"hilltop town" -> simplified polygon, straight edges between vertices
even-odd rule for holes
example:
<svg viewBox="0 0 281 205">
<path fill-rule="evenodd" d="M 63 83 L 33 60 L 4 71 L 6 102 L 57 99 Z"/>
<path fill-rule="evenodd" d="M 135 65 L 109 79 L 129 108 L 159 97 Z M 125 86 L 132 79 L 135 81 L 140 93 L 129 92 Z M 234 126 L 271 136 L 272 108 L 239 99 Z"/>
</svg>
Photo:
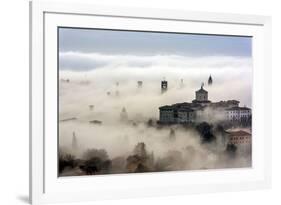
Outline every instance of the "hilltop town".
<svg viewBox="0 0 281 205">
<path fill-rule="evenodd" d="M 230 126 L 240 125 L 243 126 L 250 126 L 251 120 L 251 109 L 245 106 L 240 108 L 239 103 L 241 103 L 237 100 L 229 100 L 225 101 L 213 102 L 208 99 L 208 91 L 203 88 L 204 84 L 202 84 L 200 89 L 195 92 L 195 99 L 191 102 L 186 102 L 178 103 L 170 105 L 166 105 L 159 107 L 160 114 L 159 121 L 160 124 L 182 124 L 206 122 L 218 122 Z M 164 82 L 164 87 L 166 87 L 166 82 Z"/>
</svg>

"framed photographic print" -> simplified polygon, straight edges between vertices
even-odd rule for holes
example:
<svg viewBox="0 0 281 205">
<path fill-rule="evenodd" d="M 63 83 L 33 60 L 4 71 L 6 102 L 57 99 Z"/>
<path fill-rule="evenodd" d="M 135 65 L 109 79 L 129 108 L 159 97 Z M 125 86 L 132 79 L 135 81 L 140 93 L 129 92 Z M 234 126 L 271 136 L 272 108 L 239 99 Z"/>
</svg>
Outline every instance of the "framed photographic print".
<svg viewBox="0 0 281 205">
<path fill-rule="evenodd" d="M 271 85 L 270 81 L 271 69 L 271 52 L 270 17 L 247 15 L 179 11 L 154 9 L 114 8 L 93 5 L 61 3 L 31 2 L 30 7 L 30 134 L 30 199 L 33 204 L 60 202 L 183 194 L 241 190 L 270 187 L 271 169 Z"/>
</svg>

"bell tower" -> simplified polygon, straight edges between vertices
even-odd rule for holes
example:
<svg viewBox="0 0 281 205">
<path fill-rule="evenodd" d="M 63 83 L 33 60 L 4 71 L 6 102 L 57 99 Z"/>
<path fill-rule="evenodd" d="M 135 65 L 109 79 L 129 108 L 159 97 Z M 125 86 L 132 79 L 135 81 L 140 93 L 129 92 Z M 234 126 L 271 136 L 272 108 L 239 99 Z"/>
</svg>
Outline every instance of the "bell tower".
<svg viewBox="0 0 281 205">
<path fill-rule="evenodd" d="M 210 75 L 208 79 L 208 84 L 210 87 L 213 83 L 213 81 L 211 75 Z"/>
<path fill-rule="evenodd" d="M 201 88 L 195 92 L 196 98 L 195 97 L 196 101 L 201 102 L 208 101 L 208 92 L 205 90 L 204 90 L 203 86 L 204 88 L 204 83 L 202 83 Z"/>
<path fill-rule="evenodd" d="M 165 79 L 161 81 L 161 93 L 163 93 L 167 91 L 168 89 L 168 83 Z"/>
</svg>

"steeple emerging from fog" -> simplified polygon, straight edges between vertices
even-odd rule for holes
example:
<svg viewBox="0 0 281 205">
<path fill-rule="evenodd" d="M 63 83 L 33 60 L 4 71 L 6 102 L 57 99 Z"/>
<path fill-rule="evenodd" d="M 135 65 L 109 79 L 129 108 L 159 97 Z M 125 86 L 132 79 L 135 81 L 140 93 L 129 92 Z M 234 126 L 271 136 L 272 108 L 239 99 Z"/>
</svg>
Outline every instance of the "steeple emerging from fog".
<svg viewBox="0 0 281 205">
<path fill-rule="evenodd" d="M 202 83 L 201 86 L 201 88 L 195 92 L 195 100 L 192 102 L 209 102 L 208 97 L 208 92 L 202 87 L 204 87 L 204 83 Z"/>
<path fill-rule="evenodd" d="M 182 78 L 180 81 L 180 88 L 183 88 L 184 86 L 184 82 Z"/>
<path fill-rule="evenodd" d="M 120 120 L 125 122 L 128 121 L 128 114 L 125 107 L 123 107 L 120 114 Z"/>
<path fill-rule="evenodd" d="M 117 82 L 115 83 L 116 87 L 115 95 L 118 97 L 119 95 L 119 82 Z"/>
<path fill-rule="evenodd" d="M 76 136 L 74 131 L 73 133 L 72 142 L 72 148 L 73 150 L 77 150 L 78 148 L 78 144 Z"/>
<path fill-rule="evenodd" d="M 168 83 L 165 79 L 165 77 L 163 81 L 161 81 L 161 93 L 163 93 L 167 91 L 168 89 Z"/>
<path fill-rule="evenodd" d="M 213 81 L 211 75 L 210 75 L 208 79 L 208 84 L 210 87 L 213 83 Z"/>
<path fill-rule="evenodd" d="M 137 84 L 138 88 L 142 88 L 143 84 L 143 81 L 137 81 Z"/>
</svg>

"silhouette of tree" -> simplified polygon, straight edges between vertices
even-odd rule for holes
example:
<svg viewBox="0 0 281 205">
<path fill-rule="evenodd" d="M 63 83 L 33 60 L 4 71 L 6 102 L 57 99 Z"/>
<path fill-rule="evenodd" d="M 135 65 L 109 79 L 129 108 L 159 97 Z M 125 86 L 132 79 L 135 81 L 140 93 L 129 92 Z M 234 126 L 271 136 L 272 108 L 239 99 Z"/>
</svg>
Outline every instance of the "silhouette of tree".
<svg viewBox="0 0 281 205">
<path fill-rule="evenodd" d="M 106 151 L 107 150 L 101 149 L 88 149 L 83 155 L 83 159 L 88 160 L 92 158 L 96 158 L 95 157 L 99 158 L 103 160 L 107 160 L 108 159 L 108 155 Z"/>
<path fill-rule="evenodd" d="M 94 157 L 90 159 L 85 161 L 83 164 L 84 165 L 80 165 L 80 169 L 86 173 L 87 175 L 91 175 L 101 173 L 105 173 L 109 172 L 109 171 L 111 167 L 111 161 L 109 160 L 102 160 L 102 159 L 98 157 Z"/>
<path fill-rule="evenodd" d="M 152 166 L 153 160 L 153 153 L 152 155 L 148 155 L 145 147 L 145 143 L 141 142 L 136 145 L 133 151 L 134 154 L 129 156 L 127 159 L 127 162 L 126 167 L 129 172 L 142 172 L 151 171 L 153 164 Z"/>
<path fill-rule="evenodd" d="M 196 129 L 200 135 L 201 139 L 201 142 L 204 143 L 209 143 L 217 139 L 216 138 L 213 134 L 212 131 L 212 126 L 206 122 L 203 122 L 201 123 L 200 124 L 196 126 Z"/>
<path fill-rule="evenodd" d="M 174 140 L 176 136 L 175 134 L 175 130 L 171 128 L 170 130 L 169 137 L 171 140 Z"/>
<path fill-rule="evenodd" d="M 153 125 L 153 120 L 150 118 L 147 122 L 147 126 L 150 127 L 154 126 Z"/>
<path fill-rule="evenodd" d="M 237 146 L 233 144 L 228 144 L 226 148 L 226 152 L 229 156 L 234 157 L 235 155 L 237 150 Z"/>
<path fill-rule="evenodd" d="M 59 173 L 63 173 L 61 172 L 67 167 L 74 168 L 76 165 L 75 157 L 73 155 L 67 154 L 60 154 L 59 157 Z"/>
</svg>

